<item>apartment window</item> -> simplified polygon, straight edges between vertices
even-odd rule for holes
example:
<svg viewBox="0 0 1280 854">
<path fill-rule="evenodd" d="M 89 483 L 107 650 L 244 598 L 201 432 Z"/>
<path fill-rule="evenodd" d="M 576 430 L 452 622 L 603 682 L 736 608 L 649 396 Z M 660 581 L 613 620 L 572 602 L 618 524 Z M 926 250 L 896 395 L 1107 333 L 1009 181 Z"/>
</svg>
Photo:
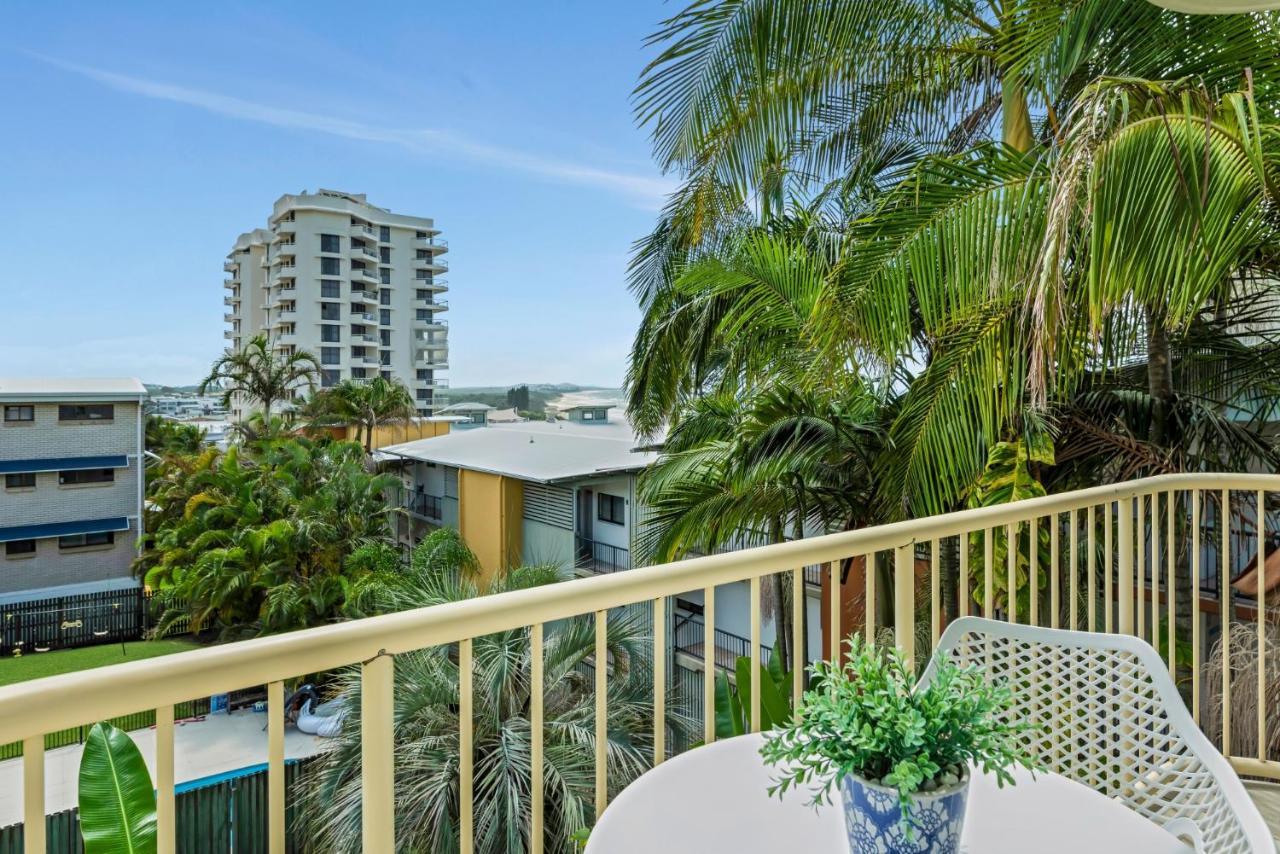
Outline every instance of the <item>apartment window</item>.
<svg viewBox="0 0 1280 854">
<path fill-rule="evenodd" d="M 390 227 L 386 226 L 379 226 L 380 233 L 379 236 L 380 242 L 390 242 L 391 238 L 391 234 Z"/>
<path fill-rule="evenodd" d="M 387 347 L 391 346 L 391 334 L 390 330 L 380 330 L 379 332 L 380 342 L 382 346 Z"/>
<path fill-rule="evenodd" d="M 429 235 L 423 231 L 417 231 L 415 235 L 417 239 L 426 239 Z"/>
<path fill-rule="evenodd" d="M 391 264 L 391 249 L 388 247 L 381 247 L 379 250 L 379 254 L 380 262 L 384 264 Z"/>
<path fill-rule="evenodd" d="M 60 549 L 75 549 L 114 544 L 114 532 L 100 532 L 95 533 L 65 536 L 59 538 L 58 543 Z"/>
<path fill-rule="evenodd" d="M 341 262 L 339 258 L 321 258 L 321 275 L 334 276 L 341 275 Z"/>
<path fill-rule="evenodd" d="M 349 305 L 352 315 L 358 315 L 364 313 L 365 307 L 363 303 L 358 303 L 354 302 Z"/>
<path fill-rule="evenodd" d="M 599 493 L 598 498 L 598 509 L 597 518 L 602 521 L 620 525 L 625 524 L 625 501 L 622 497 Z"/>
<path fill-rule="evenodd" d="M 339 280 L 321 280 L 321 297 L 335 299 L 340 298 L 341 294 Z"/>
<path fill-rule="evenodd" d="M 4 408 L 4 420 L 7 423 L 20 422 L 30 422 L 34 421 L 34 405 L 6 405 Z"/>
<path fill-rule="evenodd" d="M 417 399 L 421 401 L 425 401 L 430 399 L 431 392 L 426 389 L 418 389 L 416 392 Z"/>
<path fill-rule="evenodd" d="M 391 355 L 389 351 L 384 350 L 380 352 L 380 366 L 389 366 L 391 362 Z"/>
<path fill-rule="evenodd" d="M 366 379 L 367 377 L 366 370 L 363 368 L 352 368 L 352 379 Z"/>
<path fill-rule="evenodd" d="M 36 473 L 5 474 L 5 489 L 27 489 L 36 487 Z"/>
<path fill-rule="evenodd" d="M 391 312 L 387 309 L 380 309 L 379 313 L 380 321 L 379 319 L 380 325 L 387 326 L 391 325 Z"/>
<path fill-rule="evenodd" d="M 37 548 L 37 544 L 35 539 L 27 539 L 25 540 L 16 540 L 7 542 L 5 550 L 6 556 L 11 557 L 31 555 L 35 553 Z"/>
<path fill-rule="evenodd" d="M 420 260 L 426 260 L 430 259 L 430 251 L 423 249 L 417 249 L 416 252 L 416 258 Z"/>
<path fill-rule="evenodd" d="M 340 363 L 341 359 L 341 353 L 340 348 L 334 347 L 321 347 L 321 356 L 320 360 L 322 365 L 335 365 Z"/>
<path fill-rule="evenodd" d="M 418 300 L 425 301 L 430 301 L 430 292 L 425 289 L 416 289 L 415 295 Z"/>
<path fill-rule="evenodd" d="M 326 253 L 337 253 L 341 252 L 341 244 L 339 235 L 327 234 L 320 234 L 321 243 L 321 247 L 320 251 Z"/>
<path fill-rule="evenodd" d="M 391 270 L 383 267 L 380 271 L 380 282 L 383 284 L 390 284 L 391 280 Z"/>
<path fill-rule="evenodd" d="M 416 310 L 416 319 L 422 321 L 430 321 L 432 318 L 432 314 L 430 310 L 421 308 Z"/>
<path fill-rule="evenodd" d="M 352 325 L 351 330 L 353 336 L 360 336 L 366 334 L 366 328 L 362 325 Z"/>
<path fill-rule="evenodd" d="M 59 471 L 59 485 L 77 485 L 111 483 L 115 481 L 115 469 L 105 468 L 107 469 L 94 469 L 67 471 Z"/>
<path fill-rule="evenodd" d="M 432 373 L 431 369 L 418 369 L 416 372 L 417 379 L 421 381 L 430 381 L 432 378 Z"/>
<path fill-rule="evenodd" d="M 325 369 L 321 371 L 321 385 L 326 388 L 336 386 L 340 379 L 340 371 L 333 369 Z"/>
<path fill-rule="evenodd" d="M 340 332 L 342 327 L 336 326 L 322 325 L 321 329 L 321 342 L 335 343 L 341 341 Z"/>
<path fill-rule="evenodd" d="M 432 276 L 431 272 L 424 270 L 417 270 L 415 275 L 417 280 L 421 280 L 429 282 L 432 280 Z"/>
<path fill-rule="evenodd" d="M 59 421 L 87 421 L 112 420 L 114 416 L 114 406 L 110 404 L 84 404 L 80 405 L 59 405 Z"/>
<path fill-rule="evenodd" d="M 321 320 L 327 320 L 336 321 L 341 319 L 339 303 L 330 303 L 326 302 L 321 304 Z"/>
<path fill-rule="evenodd" d="M 379 301 L 381 305 L 388 306 L 391 304 L 392 293 L 390 289 L 381 289 L 379 295 Z"/>
<path fill-rule="evenodd" d="M 383 379 L 390 380 L 392 379 L 392 375 L 390 371 L 381 371 L 380 374 Z"/>
</svg>

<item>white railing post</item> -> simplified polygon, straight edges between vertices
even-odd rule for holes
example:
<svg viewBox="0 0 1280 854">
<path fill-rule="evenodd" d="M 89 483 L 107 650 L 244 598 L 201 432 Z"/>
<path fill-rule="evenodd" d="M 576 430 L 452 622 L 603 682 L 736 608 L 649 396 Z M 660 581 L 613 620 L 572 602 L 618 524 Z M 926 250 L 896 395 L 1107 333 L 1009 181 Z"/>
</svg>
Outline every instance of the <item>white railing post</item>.
<svg viewBox="0 0 1280 854">
<path fill-rule="evenodd" d="M 156 778 L 157 802 L 157 854 L 176 854 L 176 807 L 174 761 L 174 706 L 165 704 L 156 709 Z"/>
<path fill-rule="evenodd" d="M 1134 587 L 1135 583 L 1134 568 L 1134 502 L 1131 498 L 1117 502 L 1117 551 L 1118 555 L 1117 600 L 1118 613 L 1117 630 L 1120 634 L 1134 634 Z"/>
<path fill-rule="evenodd" d="M 394 659 L 383 652 L 361 665 L 362 830 L 362 851 L 393 851 L 395 847 L 394 804 Z"/>
<path fill-rule="evenodd" d="M 41 734 L 24 739 L 22 768 L 23 780 L 24 854 L 46 854 L 46 829 L 44 804 L 45 786 L 45 760 L 44 739 Z"/>
<path fill-rule="evenodd" d="M 267 712 L 268 718 L 268 847 L 271 854 L 284 854 L 286 840 L 285 817 L 284 742 L 284 686 L 282 681 L 275 681 L 268 684 Z"/>
<path fill-rule="evenodd" d="M 915 598 L 914 544 L 910 544 L 894 549 L 894 588 L 895 641 L 910 669 L 914 666 L 915 649 L 914 644 L 915 639 L 914 626 Z"/>
</svg>

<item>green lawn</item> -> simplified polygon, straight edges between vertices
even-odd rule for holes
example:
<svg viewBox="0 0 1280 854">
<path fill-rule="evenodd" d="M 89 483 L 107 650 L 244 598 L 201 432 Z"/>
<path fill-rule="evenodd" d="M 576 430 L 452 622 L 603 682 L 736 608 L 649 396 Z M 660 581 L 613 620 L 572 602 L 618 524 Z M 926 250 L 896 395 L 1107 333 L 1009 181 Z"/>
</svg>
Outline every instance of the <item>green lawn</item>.
<svg viewBox="0 0 1280 854">
<path fill-rule="evenodd" d="M 152 641 L 138 641 L 125 644 L 123 653 L 120 644 L 105 645 L 40 653 L 28 653 L 18 657 L 7 657 L 0 660 L 0 686 L 63 673 L 79 671 L 119 663 L 166 655 L 198 648 L 199 644 L 186 639 L 164 639 Z"/>
</svg>

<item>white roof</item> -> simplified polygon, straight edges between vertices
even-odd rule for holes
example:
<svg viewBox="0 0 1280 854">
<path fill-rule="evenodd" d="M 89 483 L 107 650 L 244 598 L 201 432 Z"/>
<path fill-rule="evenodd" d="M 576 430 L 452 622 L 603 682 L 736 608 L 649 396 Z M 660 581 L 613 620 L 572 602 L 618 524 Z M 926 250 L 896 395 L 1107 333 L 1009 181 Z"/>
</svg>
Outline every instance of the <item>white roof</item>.
<svg viewBox="0 0 1280 854">
<path fill-rule="evenodd" d="M 478 402 L 461 402 L 438 409 L 438 412 L 443 413 L 456 412 L 493 411 L 494 407 Z"/>
<path fill-rule="evenodd" d="M 8 378 L 0 377 L 0 399 L 14 401 L 27 401 L 40 399 L 135 400 L 147 396 L 146 388 L 138 378 L 64 378 L 20 377 Z"/>
<path fill-rule="evenodd" d="M 534 421 L 491 425 L 383 448 L 377 456 L 385 460 L 400 457 L 513 477 L 518 479 L 546 483 L 561 480 L 643 469 L 657 460 L 657 454 L 650 451 L 635 451 L 638 441 L 628 424 L 621 420 L 607 424 Z"/>
</svg>

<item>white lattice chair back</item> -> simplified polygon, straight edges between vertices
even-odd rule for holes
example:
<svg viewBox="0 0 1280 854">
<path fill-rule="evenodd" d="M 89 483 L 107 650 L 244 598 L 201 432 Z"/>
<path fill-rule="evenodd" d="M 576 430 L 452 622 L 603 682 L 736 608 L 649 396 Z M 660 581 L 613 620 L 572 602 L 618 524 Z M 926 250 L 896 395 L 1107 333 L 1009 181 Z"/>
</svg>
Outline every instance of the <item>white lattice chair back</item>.
<svg viewBox="0 0 1280 854">
<path fill-rule="evenodd" d="M 1195 843 L 1197 850 L 1221 854 L 1275 854 L 1276 848 L 1269 829 L 1232 768 L 1195 724 L 1157 652 L 1137 637 L 1046 629 L 966 616 L 950 624 L 937 645 L 958 664 L 982 666 L 989 678 L 1009 684 L 1014 700 L 1009 719 L 1033 724 L 1022 738 L 1048 770 L 1091 787 Z M 923 686 L 932 678 L 936 656 L 920 679 Z"/>
</svg>

